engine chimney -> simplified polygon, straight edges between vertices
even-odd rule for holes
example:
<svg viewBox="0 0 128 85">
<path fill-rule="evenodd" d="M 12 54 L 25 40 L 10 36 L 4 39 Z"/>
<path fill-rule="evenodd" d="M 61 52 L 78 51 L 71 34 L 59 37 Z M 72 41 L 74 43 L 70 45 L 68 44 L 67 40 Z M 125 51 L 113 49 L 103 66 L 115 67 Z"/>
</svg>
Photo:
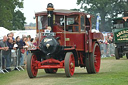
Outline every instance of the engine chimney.
<svg viewBox="0 0 128 85">
<path fill-rule="evenodd" d="M 49 3 L 47 6 L 47 11 L 48 23 L 48 27 L 51 27 L 51 32 L 53 29 L 53 12 L 54 8 L 52 3 Z"/>
</svg>

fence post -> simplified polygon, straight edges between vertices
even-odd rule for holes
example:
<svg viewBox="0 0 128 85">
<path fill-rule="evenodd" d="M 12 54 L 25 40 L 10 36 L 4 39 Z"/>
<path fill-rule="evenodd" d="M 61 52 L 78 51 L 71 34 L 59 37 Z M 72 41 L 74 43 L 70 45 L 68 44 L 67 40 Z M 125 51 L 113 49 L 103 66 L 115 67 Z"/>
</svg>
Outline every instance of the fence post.
<svg viewBox="0 0 128 85">
<path fill-rule="evenodd" d="M 18 60 L 17 58 L 18 62 L 18 66 L 20 69 L 24 71 L 24 70 L 20 65 L 21 60 L 20 62 L 21 54 L 21 52 L 19 48 L 18 47 L 17 56 Z"/>
<path fill-rule="evenodd" d="M 17 67 L 19 67 L 19 61 L 18 50 L 20 49 L 16 49 L 16 65 L 15 70 L 16 68 L 19 72 L 21 70 Z"/>
<path fill-rule="evenodd" d="M 10 73 L 6 69 L 3 69 L 2 65 L 3 66 L 3 61 L 5 61 L 4 63 L 6 64 L 6 62 L 5 59 L 2 59 L 3 55 L 2 55 L 2 49 L 0 54 L 0 59 L 1 59 L 1 66 L 0 67 L 1 72 L 5 74 L 5 72 Z M 6 71 L 4 72 L 4 71 Z"/>
<path fill-rule="evenodd" d="M 3 72 L 2 63 L 2 50 L 0 50 L 0 71 L 5 74 L 4 70 Z"/>
</svg>

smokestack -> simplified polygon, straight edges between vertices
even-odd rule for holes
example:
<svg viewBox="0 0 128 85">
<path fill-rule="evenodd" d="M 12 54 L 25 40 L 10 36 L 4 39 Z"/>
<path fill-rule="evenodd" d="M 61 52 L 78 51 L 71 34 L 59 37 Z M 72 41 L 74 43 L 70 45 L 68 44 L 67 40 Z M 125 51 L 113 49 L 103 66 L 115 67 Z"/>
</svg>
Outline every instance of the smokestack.
<svg viewBox="0 0 128 85">
<path fill-rule="evenodd" d="M 52 3 L 49 3 L 47 6 L 47 12 L 48 22 L 48 26 L 51 27 L 51 31 L 53 31 L 53 12 L 54 8 Z"/>
</svg>

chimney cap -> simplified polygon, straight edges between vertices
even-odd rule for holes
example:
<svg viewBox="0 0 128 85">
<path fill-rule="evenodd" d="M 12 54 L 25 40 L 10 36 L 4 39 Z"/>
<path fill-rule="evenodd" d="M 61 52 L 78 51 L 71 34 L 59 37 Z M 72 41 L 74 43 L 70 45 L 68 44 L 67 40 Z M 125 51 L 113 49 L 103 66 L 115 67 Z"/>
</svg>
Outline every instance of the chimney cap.
<svg viewBox="0 0 128 85">
<path fill-rule="evenodd" d="M 53 4 L 52 3 L 48 3 L 47 8 L 53 8 Z"/>
</svg>

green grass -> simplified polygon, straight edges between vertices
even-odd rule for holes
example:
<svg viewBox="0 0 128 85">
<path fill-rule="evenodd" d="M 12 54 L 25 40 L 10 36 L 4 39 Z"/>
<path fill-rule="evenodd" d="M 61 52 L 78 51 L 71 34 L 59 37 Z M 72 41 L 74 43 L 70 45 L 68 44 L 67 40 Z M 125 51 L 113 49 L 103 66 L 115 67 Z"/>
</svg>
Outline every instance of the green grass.
<svg viewBox="0 0 128 85">
<path fill-rule="evenodd" d="M 109 59 L 107 60 L 115 59 L 115 57 L 105 57 L 100 59 L 105 60 L 106 60 Z"/>
<path fill-rule="evenodd" d="M 11 71 L 13 72 L 2 74 L 1 72 L 0 75 L 0 85 L 5 85 L 9 83 L 10 82 L 14 81 L 15 78 L 16 80 L 16 78 L 21 76 L 19 75 L 26 73 L 26 71 Z"/>
<path fill-rule="evenodd" d="M 45 74 L 43 70 L 39 70 L 39 72 L 36 78 L 32 79 L 30 79 L 28 78 L 26 70 L 24 71 L 13 71 L 9 73 L 4 74 L 0 74 L 0 85 L 128 85 L 128 61 L 125 56 L 123 59 L 117 60 L 113 57 L 109 57 L 111 58 L 103 58 L 101 62 L 101 69 L 99 73 L 95 74 L 87 74 L 86 69 L 82 68 L 76 68 L 75 70 L 75 74 L 70 78 L 68 78 L 66 77 L 63 69 L 58 69 L 60 70 L 56 73 L 58 74 Z"/>
<path fill-rule="evenodd" d="M 102 58 L 102 60 L 106 60 L 109 59 L 107 60 L 115 59 L 115 56 L 111 57 L 106 57 Z M 126 56 L 122 56 L 124 57 L 119 59 L 127 59 Z"/>
</svg>

